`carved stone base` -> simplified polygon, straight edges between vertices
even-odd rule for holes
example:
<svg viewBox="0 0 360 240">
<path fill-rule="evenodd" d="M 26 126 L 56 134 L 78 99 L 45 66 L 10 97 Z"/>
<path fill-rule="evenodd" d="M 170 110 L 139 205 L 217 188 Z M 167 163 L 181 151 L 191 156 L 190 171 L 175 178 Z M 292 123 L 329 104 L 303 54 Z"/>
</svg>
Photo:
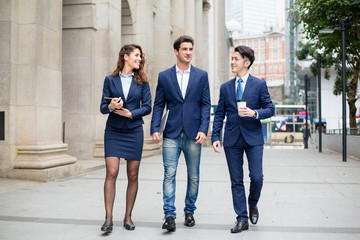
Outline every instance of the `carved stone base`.
<svg viewBox="0 0 360 240">
<path fill-rule="evenodd" d="M 95 158 L 99 158 L 104 159 L 104 142 L 96 142 L 95 144 L 95 148 L 93 156 Z"/>
<path fill-rule="evenodd" d="M 5 177 L 7 178 L 14 179 L 27 180 L 43 182 L 54 181 L 52 180 L 60 179 L 81 174 L 83 172 L 82 168 L 80 164 L 72 164 L 68 165 L 43 169 L 12 169 L 8 171 L 7 172 Z"/>
<path fill-rule="evenodd" d="M 17 158 L 13 168 L 18 169 L 45 169 L 60 166 L 76 163 L 77 159 L 67 153 L 67 144 L 62 144 L 34 145 L 21 145 L 17 147 Z"/>
</svg>

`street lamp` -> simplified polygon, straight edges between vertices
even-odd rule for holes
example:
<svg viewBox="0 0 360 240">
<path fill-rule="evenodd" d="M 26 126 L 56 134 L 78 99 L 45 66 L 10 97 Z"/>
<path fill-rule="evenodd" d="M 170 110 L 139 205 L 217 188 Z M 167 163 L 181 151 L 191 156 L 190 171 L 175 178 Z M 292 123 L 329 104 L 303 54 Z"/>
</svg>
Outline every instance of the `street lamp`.
<svg viewBox="0 0 360 240">
<path fill-rule="evenodd" d="M 321 109 L 322 111 L 321 104 L 321 56 L 322 55 L 318 54 L 318 62 L 317 60 L 318 66 L 318 108 L 319 126 L 319 152 L 322 152 L 322 114 Z"/>
<path fill-rule="evenodd" d="M 308 149 L 308 131 L 309 133 L 308 126 L 308 83 L 309 79 L 307 75 L 304 76 L 305 84 L 305 121 L 306 119 L 305 125 L 304 142 L 304 149 Z"/>
<path fill-rule="evenodd" d="M 347 145 L 346 140 L 347 142 L 346 115 L 346 64 L 345 60 L 346 58 L 345 37 L 345 19 L 342 19 L 340 24 L 341 28 L 334 28 L 330 29 L 328 28 L 320 30 L 319 33 L 332 33 L 336 30 L 341 30 L 341 41 L 342 61 L 342 105 L 343 131 L 342 133 L 343 137 L 343 155 L 343 162 L 347 161 L 346 157 L 347 155 Z"/>
</svg>

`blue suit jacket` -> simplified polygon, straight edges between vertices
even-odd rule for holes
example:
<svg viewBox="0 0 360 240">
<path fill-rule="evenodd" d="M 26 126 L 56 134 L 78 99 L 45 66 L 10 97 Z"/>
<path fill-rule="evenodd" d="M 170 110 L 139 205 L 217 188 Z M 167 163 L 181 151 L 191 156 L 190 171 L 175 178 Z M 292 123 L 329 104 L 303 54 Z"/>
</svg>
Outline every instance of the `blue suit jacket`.
<svg viewBox="0 0 360 240">
<path fill-rule="evenodd" d="M 207 135 L 210 118 L 210 106 L 211 108 L 208 76 L 206 72 L 191 65 L 190 72 L 189 81 L 186 92 L 185 99 L 183 99 L 177 79 L 175 64 L 173 67 L 164 71 L 159 73 L 155 99 L 151 124 L 151 135 L 155 132 L 159 132 L 159 128 L 165 104 L 167 109 L 169 109 L 169 115 L 163 135 L 164 138 L 174 138 L 178 136 L 183 128 L 186 135 L 191 139 L 195 139 L 198 132 L 203 132 Z"/>
<path fill-rule="evenodd" d="M 221 85 L 220 92 L 220 96 L 217 109 L 215 113 L 212 136 L 212 142 L 220 140 L 220 132 L 222 128 L 225 115 L 227 116 L 223 144 L 224 147 L 232 147 L 236 142 L 241 132 L 246 142 L 252 146 L 264 144 L 261 121 L 260 119 L 268 118 L 274 115 L 274 106 L 271 100 L 265 81 L 249 75 L 249 77 L 246 83 L 245 90 L 243 94 L 243 99 L 246 100 L 247 107 L 258 112 L 259 119 L 255 119 L 251 117 L 241 117 L 238 115 L 235 86 L 235 78 Z"/>
<path fill-rule="evenodd" d="M 107 121 L 106 126 L 110 126 L 114 128 L 122 128 L 125 126 L 130 129 L 142 125 L 144 122 L 142 117 L 151 113 L 151 96 L 149 84 L 145 83 L 138 85 L 133 81 L 131 83 L 128 95 L 126 101 L 125 99 L 122 87 L 120 75 L 115 76 L 109 75 L 104 79 L 103 93 L 100 108 L 101 113 L 105 114 L 109 114 Z M 122 116 L 109 111 L 108 104 L 104 98 L 105 97 L 121 97 L 126 103 L 125 107 L 133 114 L 131 119 Z"/>
</svg>

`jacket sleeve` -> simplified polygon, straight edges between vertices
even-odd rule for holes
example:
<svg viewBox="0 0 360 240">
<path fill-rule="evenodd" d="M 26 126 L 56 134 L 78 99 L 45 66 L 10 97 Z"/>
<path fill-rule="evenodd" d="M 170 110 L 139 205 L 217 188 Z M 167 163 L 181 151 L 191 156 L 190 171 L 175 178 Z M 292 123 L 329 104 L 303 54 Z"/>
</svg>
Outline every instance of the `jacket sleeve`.
<svg viewBox="0 0 360 240">
<path fill-rule="evenodd" d="M 105 97 L 110 97 L 110 85 L 108 77 L 106 77 L 104 81 L 103 88 L 103 92 L 101 100 L 100 108 L 100 112 L 103 114 L 109 114 L 110 112 L 108 105 L 108 104 L 104 98 Z"/>
<path fill-rule="evenodd" d="M 151 123 L 151 127 L 150 132 L 151 136 L 154 132 L 159 132 L 159 129 L 162 116 L 165 105 L 165 96 L 164 87 L 162 84 L 161 79 L 161 75 L 159 74 L 158 80 L 158 84 L 156 90 L 156 94 L 154 102 L 153 113 Z"/>
<path fill-rule="evenodd" d="M 133 110 L 131 111 L 132 115 L 132 119 L 137 119 L 147 115 L 151 113 L 151 93 L 149 85 L 150 84 L 146 82 L 142 84 L 142 92 L 141 107 Z"/>
<path fill-rule="evenodd" d="M 212 143 L 217 142 L 215 141 L 220 141 L 220 134 L 223 126 L 223 122 L 225 117 L 226 108 L 225 110 L 225 103 L 223 93 L 223 87 L 221 87 L 220 90 L 220 95 L 216 112 L 215 113 L 213 124 L 212 137 Z"/>
<path fill-rule="evenodd" d="M 258 111 L 259 119 L 264 119 L 269 118 L 273 116 L 275 112 L 275 109 L 269 94 L 267 86 L 265 81 L 264 81 L 261 87 L 260 97 L 260 101 L 261 109 L 255 109 Z"/>
<path fill-rule="evenodd" d="M 204 79 L 202 87 L 202 91 L 201 108 L 201 121 L 199 129 L 199 132 L 203 132 L 207 135 L 208 130 L 209 126 L 210 118 L 210 112 L 211 104 L 209 86 L 208 75 L 206 72 L 204 75 Z"/>
</svg>

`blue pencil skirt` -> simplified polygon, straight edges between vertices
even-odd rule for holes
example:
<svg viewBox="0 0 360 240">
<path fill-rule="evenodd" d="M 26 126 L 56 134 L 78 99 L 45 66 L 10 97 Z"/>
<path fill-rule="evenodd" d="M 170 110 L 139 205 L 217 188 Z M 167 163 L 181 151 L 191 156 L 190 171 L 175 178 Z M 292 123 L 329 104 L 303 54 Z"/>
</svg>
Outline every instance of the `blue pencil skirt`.
<svg viewBox="0 0 360 240">
<path fill-rule="evenodd" d="M 141 157 L 142 155 L 144 138 L 143 133 L 143 126 L 141 125 L 137 127 L 132 129 L 127 129 L 125 128 L 119 129 L 108 126 L 106 127 L 104 139 L 105 157 L 115 157 L 122 158 L 128 160 L 134 160 L 141 161 Z"/>
</svg>

